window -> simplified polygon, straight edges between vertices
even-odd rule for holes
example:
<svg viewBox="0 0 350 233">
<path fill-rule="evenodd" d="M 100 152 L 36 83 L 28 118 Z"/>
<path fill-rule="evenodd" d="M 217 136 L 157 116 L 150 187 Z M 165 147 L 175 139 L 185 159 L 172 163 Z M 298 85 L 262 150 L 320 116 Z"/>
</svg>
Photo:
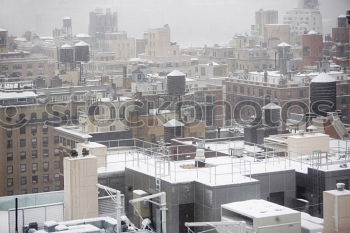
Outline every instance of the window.
<svg viewBox="0 0 350 233">
<path fill-rule="evenodd" d="M 32 172 L 34 172 L 38 171 L 38 163 L 33 163 L 32 166 Z"/>
<path fill-rule="evenodd" d="M 13 141 L 11 140 L 7 140 L 7 148 L 12 148 L 13 146 Z"/>
<path fill-rule="evenodd" d="M 43 137 L 43 146 L 48 146 L 48 137 Z"/>
<path fill-rule="evenodd" d="M 32 141 L 32 143 L 31 143 L 33 148 L 36 148 L 37 146 L 37 138 L 32 138 L 31 142 Z"/>
<path fill-rule="evenodd" d="M 12 129 L 7 129 L 6 134 L 7 132 L 7 137 L 11 137 L 12 135 Z"/>
<path fill-rule="evenodd" d="M 26 164 L 21 164 L 20 167 L 20 171 L 22 172 L 26 172 L 27 171 L 26 166 Z"/>
<path fill-rule="evenodd" d="M 21 127 L 20 128 L 20 134 L 25 134 L 26 132 L 26 128 L 27 127 L 23 126 Z"/>
<path fill-rule="evenodd" d="M 59 156 L 60 154 L 60 150 L 57 148 L 55 148 L 54 151 L 54 156 Z"/>
<path fill-rule="evenodd" d="M 31 132 L 32 134 L 36 134 L 37 132 L 37 126 L 36 125 L 32 125 L 31 128 Z"/>
<path fill-rule="evenodd" d="M 55 181 L 59 181 L 60 177 L 59 173 L 56 173 L 54 176 Z"/>
<path fill-rule="evenodd" d="M 62 142 L 63 146 L 66 146 L 66 138 L 63 138 L 63 144 Z"/>
<path fill-rule="evenodd" d="M 37 158 L 38 157 L 38 153 L 37 150 L 33 150 L 32 153 L 32 158 Z"/>
<path fill-rule="evenodd" d="M 31 113 L 31 120 L 36 120 L 37 118 L 37 114 L 35 113 Z"/>
<path fill-rule="evenodd" d="M 44 187 L 43 190 L 43 192 L 49 192 L 50 191 L 49 187 Z"/>
<path fill-rule="evenodd" d="M 299 93 L 299 97 L 305 97 L 305 90 L 300 90 Z"/>
<path fill-rule="evenodd" d="M 44 162 L 43 164 L 43 168 L 44 172 L 47 172 L 49 169 L 49 162 Z"/>
<path fill-rule="evenodd" d="M 49 175 L 44 175 L 43 178 L 43 183 L 49 183 Z"/>
<path fill-rule="evenodd" d="M 340 101 L 342 105 L 346 105 L 348 102 L 348 97 L 342 97 L 341 96 Z"/>
<path fill-rule="evenodd" d="M 25 160 L 26 158 L 26 153 L 27 152 L 24 151 L 20 152 L 20 158 L 21 160 Z"/>
<path fill-rule="evenodd" d="M 26 185 L 27 183 L 27 177 L 21 177 L 20 181 L 21 185 Z"/>
<path fill-rule="evenodd" d="M 61 190 L 60 186 L 58 185 L 55 186 L 55 191 L 57 191 Z"/>
<path fill-rule="evenodd" d="M 21 192 L 21 194 L 27 194 L 27 189 L 22 189 Z"/>
<path fill-rule="evenodd" d="M 43 125 L 43 126 L 42 130 L 43 134 L 47 134 L 48 132 L 48 126 L 47 125 Z"/>
<path fill-rule="evenodd" d="M 12 187 L 13 185 L 13 178 L 8 178 L 7 181 L 7 187 Z"/>
<path fill-rule="evenodd" d="M 47 149 L 43 149 L 43 153 L 42 151 L 43 157 L 49 157 L 49 150 Z"/>
<path fill-rule="evenodd" d="M 54 161 L 54 169 L 59 169 L 60 167 L 60 161 Z"/>
<path fill-rule="evenodd" d="M 14 153 L 10 152 L 8 153 L 7 154 L 7 161 L 12 161 L 13 159 L 13 154 Z"/>
<path fill-rule="evenodd" d="M 9 165 L 11 166 L 7 166 L 7 174 L 13 174 L 13 166 Z"/>
<path fill-rule="evenodd" d="M 59 142 L 59 136 L 54 136 L 54 144 L 58 144 Z"/>
<path fill-rule="evenodd" d="M 20 139 L 20 147 L 26 147 L 26 139 Z"/>
<path fill-rule="evenodd" d="M 32 176 L 32 184 L 37 184 L 38 182 L 38 176 Z"/>
<path fill-rule="evenodd" d="M 305 56 L 311 56 L 311 51 L 310 47 L 304 47 L 303 50 L 303 56 L 307 57 Z"/>
<path fill-rule="evenodd" d="M 22 64 L 14 64 L 13 67 L 14 70 L 17 70 L 22 69 Z"/>
<path fill-rule="evenodd" d="M 348 94 L 348 88 L 346 87 L 342 87 L 341 90 L 341 94 Z"/>
<path fill-rule="evenodd" d="M 38 188 L 32 188 L 32 193 L 38 193 Z"/>
</svg>

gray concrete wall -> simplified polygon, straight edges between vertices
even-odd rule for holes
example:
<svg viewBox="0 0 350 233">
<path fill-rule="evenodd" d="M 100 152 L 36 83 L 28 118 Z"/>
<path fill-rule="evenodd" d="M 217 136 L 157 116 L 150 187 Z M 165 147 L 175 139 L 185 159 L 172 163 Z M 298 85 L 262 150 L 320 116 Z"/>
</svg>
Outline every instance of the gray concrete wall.
<svg viewBox="0 0 350 233">
<path fill-rule="evenodd" d="M 260 194 L 262 199 L 269 200 L 270 194 L 278 192 L 284 192 L 284 205 L 290 207 L 294 207 L 296 195 L 296 176 L 294 170 L 287 170 L 283 171 L 275 172 L 256 174 L 252 174 L 252 177 L 260 181 Z"/>
</svg>

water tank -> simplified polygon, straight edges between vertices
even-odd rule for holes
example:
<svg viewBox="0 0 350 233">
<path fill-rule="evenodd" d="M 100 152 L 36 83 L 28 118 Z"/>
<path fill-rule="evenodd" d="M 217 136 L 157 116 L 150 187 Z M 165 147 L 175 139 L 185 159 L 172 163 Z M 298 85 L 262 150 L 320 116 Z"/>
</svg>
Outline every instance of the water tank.
<svg viewBox="0 0 350 233">
<path fill-rule="evenodd" d="M 90 59 L 90 51 L 89 44 L 86 43 L 82 41 L 80 41 L 74 45 L 75 49 L 75 60 L 78 62 L 88 62 Z"/>
<path fill-rule="evenodd" d="M 279 126 L 280 122 L 281 114 L 281 107 L 277 105 L 274 103 L 269 103 L 262 108 L 263 110 L 263 115 L 264 125 L 272 127 Z"/>
<path fill-rule="evenodd" d="M 59 61 L 62 63 L 70 63 L 74 62 L 74 48 L 68 44 L 65 44 L 60 47 L 59 56 Z"/>
<path fill-rule="evenodd" d="M 175 70 L 167 75 L 167 84 L 168 94 L 171 95 L 176 96 L 180 96 L 185 94 L 186 80 L 186 75 L 183 73 L 179 71 Z"/>
<path fill-rule="evenodd" d="M 311 112 L 315 113 L 317 115 L 323 116 L 327 116 L 327 112 L 334 112 L 336 108 L 336 80 L 332 77 L 326 73 L 320 73 L 316 78 L 312 79 L 310 86 L 310 106 Z"/>
</svg>

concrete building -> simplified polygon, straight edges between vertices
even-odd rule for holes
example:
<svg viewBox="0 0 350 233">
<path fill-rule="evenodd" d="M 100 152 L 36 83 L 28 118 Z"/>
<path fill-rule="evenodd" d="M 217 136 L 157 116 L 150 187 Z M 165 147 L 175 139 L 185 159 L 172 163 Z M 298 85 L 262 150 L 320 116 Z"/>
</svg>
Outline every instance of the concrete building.
<svg viewBox="0 0 350 233">
<path fill-rule="evenodd" d="M 322 16 L 320 11 L 318 8 L 318 4 L 313 7 L 308 8 L 304 8 L 305 7 L 304 3 L 302 6 L 303 8 L 297 8 L 292 10 L 287 11 L 283 18 L 283 23 L 285 24 L 289 24 L 291 27 L 291 34 L 292 42 L 295 43 L 300 43 L 300 36 L 312 30 L 317 32 L 318 33 L 322 34 L 323 32 Z M 317 2 L 319 1 L 315 1 L 313 2 Z"/>
<path fill-rule="evenodd" d="M 260 10 L 255 12 L 255 22 L 256 28 L 259 33 L 260 36 L 264 36 L 265 25 L 268 24 L 278 24 L 278 11 L 274 10 L 266 10 L 260 9 Z"/>
<path fill-rule="evenodd" d="M 157 57 L 169 57 L 174 55 L 170 54 L 171 44 L 170 29 L 169 25 L 165 25 L 161 28 L 151 29 L 144 33 L 144 38 L 147 43 L 146 42 L 145 54 L 146 56 Z"/>
<path fill-rule="evenodd" d="M 290 25 L 286 24 L 266 24 L 264 28 L 264 41 L 268 47 L 269 48 L 273 48 L 277 47 L 277 45 L 283 42 L 290 44 L 291 42 L 291 29 Z"/>
<path fill-rule="evenodd" d="M 117 12 L 112 12 L 112 10 L 110 9 L 106 9 L 105 13 L 102 9 L 97 9 L 94 11 L 89 13 L 89 35 L 95 37 L 99 38 L 103 38 L 105 34 L 105 33 L 109 33 L 118 32 L 118 17 Z"/>
<path fill-rule="evenodd" d="M 8 31 L 4 29 L 0 29 L 0 53 L 7 53 L 8 51 Z"/>
</svg>

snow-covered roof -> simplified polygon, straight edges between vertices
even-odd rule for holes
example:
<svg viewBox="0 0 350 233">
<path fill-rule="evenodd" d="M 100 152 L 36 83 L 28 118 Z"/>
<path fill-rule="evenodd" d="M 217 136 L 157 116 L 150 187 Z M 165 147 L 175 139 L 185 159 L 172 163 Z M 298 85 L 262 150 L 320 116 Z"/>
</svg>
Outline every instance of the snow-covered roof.
<svg viewBox="0 0 350 233">
<path fill-rule="evenodd" d="M 62 48 L 72 48 L 72 46 L 68 44 L 65 44 L 60 47 Z"/>
<path fill-rule="evenodd" d="M 326 73 L 320 73 L 319 75 L 311 80 L 312 83 L 323 83 L 334 82 L 336 81 L 333 77 Z"/>
<path fill-rule="evenodd" d="M 169 121 L 166 123 L 162 125 L 165 127 L 174 127 L 183 126 L 185 125 L 181 122 L 175 119 L 173 119 Z"/>
<path fill-rule="evenodd" d="M 85 46 L 89 46 L 89 44 L 85 43 L 87 42 L 81 41 L 75 44 L 76 47 L 80 47 L 81 45 L 81 47 Z"/>
<path fill-rule="evenodd" d="M 315 30 L 311 30 L 306 34 L 309 35 L 318 35 L 318 32 L 314 31 Z"/>
<path fill-rule="evenodd" d="M 0 28 L 0 32 L 3 32 L 8 30 Z"/>
<path fill-rule="evenodd" d="M 299 212 L 294 210 L 274 203 L 264 200 L 258 200 L 254 199 L 252 200 L 243 201 L 239 202 L 235 202 L 227 204 L 222 205 L 222 208 L 233 211 L 233 212 L 252 218 L 259 218 L 275 216 L 287 215 L 292 214 L 297 214 L 301 212 Z"/>
<path fill-rule="evenodd" d="M 281 107 L 277 105 L 276 104 L 271 102 L 272 103 L 266 104 L 268 105 L 263 106 L 263 109 L 281 109 Z"/>
<path fill-rule="evenodd" d="M 170 77 L 168 76 L 172 77 L 185 76 L 187 75 L 178 70 L 175 70 L 173 71 L 166 76 Z"/>
<path fill-rule="evenodd" d="M 90 35 L 82 33 L 78 33 L 80 34 L 76 34 L 76 37 L 80 38 L 78 37 L 83 38 L 84 37 L 85 38 L 89 38 L 90 36 Z"/>
<path fill-rule="evenodd" d="M 278 47 L 291 47 L 291 45 L 287 44 L 289 43 L 283 42 L 279 44 L 278 43 Z"/>
<path fill-rule="evenodd" d="M 21 92 L 0 92 L 0 99 L 4 100 L 5 99 L 11 99 L 26 98 L 30 98 L 37 97 L 37 94 L 35 92 L 31 91 L 25 91 Z"/>
</svg>

